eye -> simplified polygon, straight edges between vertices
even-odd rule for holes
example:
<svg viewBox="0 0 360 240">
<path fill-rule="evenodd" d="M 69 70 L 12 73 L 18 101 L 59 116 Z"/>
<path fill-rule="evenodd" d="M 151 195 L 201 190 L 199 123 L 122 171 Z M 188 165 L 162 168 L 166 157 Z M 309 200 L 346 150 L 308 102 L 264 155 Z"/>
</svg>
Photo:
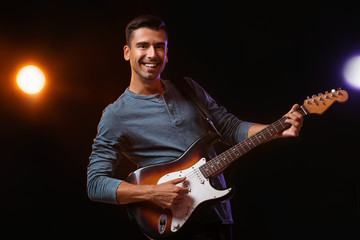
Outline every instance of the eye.
<svg viewBox="0 0 360 240">
<path fill-rule="evenodd" d="M 164 50 L 165 48 L 166 47 L 162 45 L 158 45 L 157 44 L 156 49 L 160 50 Z"/>
<path fill-rule="evenodd" d="M 140 49 L 146 49 L 147 48 L 149 44 L 148 44 L 144 42 L 140 42 L 136 44 L 136 47 Z"/>
</svg>

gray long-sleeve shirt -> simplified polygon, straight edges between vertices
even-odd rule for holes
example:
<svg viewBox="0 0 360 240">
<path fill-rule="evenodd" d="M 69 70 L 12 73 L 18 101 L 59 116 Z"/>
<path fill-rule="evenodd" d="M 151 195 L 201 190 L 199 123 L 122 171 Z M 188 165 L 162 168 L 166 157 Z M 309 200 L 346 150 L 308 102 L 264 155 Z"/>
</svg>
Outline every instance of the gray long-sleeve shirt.
<svg viewBox="0 0 360 240">
<path fill-rule="evenodd" d="M 123 154 L 140 167 L 170 161 L 179 157 L 194 141 L 208 132 L 209 126 L 200 115 L 189 99 L 185 99 L 172 82 L 162 80 L 164 88 L 163 97 L 158 94 L 148 96 L 135 94 L 128 89 L 114 103 L 109 105 L 104 111 L 98 127 L 98 134 L 95 138 L 88 168 L 88 195 L 91 200 L 117 204 L 116 191 L 122 180 L 114 178 L 114 172 L 116 168 L 124 159 Z M 242 121 L 226 111 L 224 107 L 220 106 L 195 82 L 187 77 L 187 80 L 208 109 L 213 119 L 214 124 L 221 134 L 226 143 L 233 145 L 247 138 L 248 130 L 253 123 Z M 215 215 L 219 215 L 221 222 L 232 223 L 231 211 L 228 202 L 215 207 Z M 225 181 L 221 174 L 211 182 L 218 187 L 225 188 Z"/>
</svg>

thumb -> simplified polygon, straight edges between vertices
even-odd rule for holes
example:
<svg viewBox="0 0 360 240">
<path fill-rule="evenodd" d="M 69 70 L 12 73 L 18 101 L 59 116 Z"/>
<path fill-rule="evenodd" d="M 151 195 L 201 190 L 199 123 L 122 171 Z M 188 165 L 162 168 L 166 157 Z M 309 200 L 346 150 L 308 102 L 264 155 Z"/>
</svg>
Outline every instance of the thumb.
<svg viewBox="0 0 360 240">
<path fill-rule="evenodd" d="M 294 104 L 289 112 L 283 116 L 287 116 L 291 113 L 292 113 L 297 110 L 300 106 L 298 104 Z"/>
<path fill-rule="evenodd" d="M 299 104 L 294 104 L 292 107 L 292 111 L 294 111 L 298 109 L 300 107 Z"/>
</svg>

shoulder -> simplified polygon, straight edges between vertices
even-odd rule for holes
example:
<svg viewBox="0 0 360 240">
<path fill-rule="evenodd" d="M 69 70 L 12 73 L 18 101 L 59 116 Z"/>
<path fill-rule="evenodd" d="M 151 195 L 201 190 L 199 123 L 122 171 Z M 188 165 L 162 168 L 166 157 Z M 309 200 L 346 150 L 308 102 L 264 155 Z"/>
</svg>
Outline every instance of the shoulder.
<svg viewBox="0 0 360 240">
<path fill-rule="evenodd" d="M 195 90 L 199 90 L 199 89 L 203 90 L 203 89 L 195 80 L 190 77 L 185 76 L 185 77 L 182 78 L 177 80 L 176 82 L 180 84 L 182 83 L 186 84 L 191 87 L 191 88 Z"/>
<path fill-rule="evenodd" d="M 108 127 L 114 128 L 112 127 L 120 126 L 123 121 L 124 116 L 126 116 L 127 112 L 128 104 L 125 103 L 129 100 L 127 95 L 126 97 L 125 91 L 116 101 L 110 104 L 103 110 L 101 118 L 99 125 L 99 128 L 103 127 L 110 128 Z"/>
<path fill-rule="evenodd" d="M 129 107 L 131 104 L 132 99 L 127 92 L 129 92 L 126 90 L 117 100 L 110 104 L 105 108 L 103 112 L 103 117 L 104 115 L 107 117 L 119 118 L 127 112 Z"/>
<path fill-rule="evenodd" d="M 180 78 L 173 81 L 177 88 L 188 89 L 190 88 L 190 90 L 194 93 L 200 98 L 202 98 L 206 96 L 207 94 L 203 87 L 193 79 L 189 77 L 185 76 L 185 77 Z M 189 90 L 185 90 L 187 91 Z"/>
</svg>

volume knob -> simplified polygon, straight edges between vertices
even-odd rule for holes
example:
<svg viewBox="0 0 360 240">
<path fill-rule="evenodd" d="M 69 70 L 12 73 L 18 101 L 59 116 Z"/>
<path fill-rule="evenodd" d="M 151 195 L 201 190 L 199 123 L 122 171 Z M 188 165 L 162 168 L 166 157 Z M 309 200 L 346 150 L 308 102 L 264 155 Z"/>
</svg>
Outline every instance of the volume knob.
<svg viewBox="0 0 360 240">
<path fill-rule="evenodd" d="M 175 231 L 179 229 L 180 228 L 180 224 L 179 223 L 175 223 L 173 226 L 173 231 Z"/>
</svg>

